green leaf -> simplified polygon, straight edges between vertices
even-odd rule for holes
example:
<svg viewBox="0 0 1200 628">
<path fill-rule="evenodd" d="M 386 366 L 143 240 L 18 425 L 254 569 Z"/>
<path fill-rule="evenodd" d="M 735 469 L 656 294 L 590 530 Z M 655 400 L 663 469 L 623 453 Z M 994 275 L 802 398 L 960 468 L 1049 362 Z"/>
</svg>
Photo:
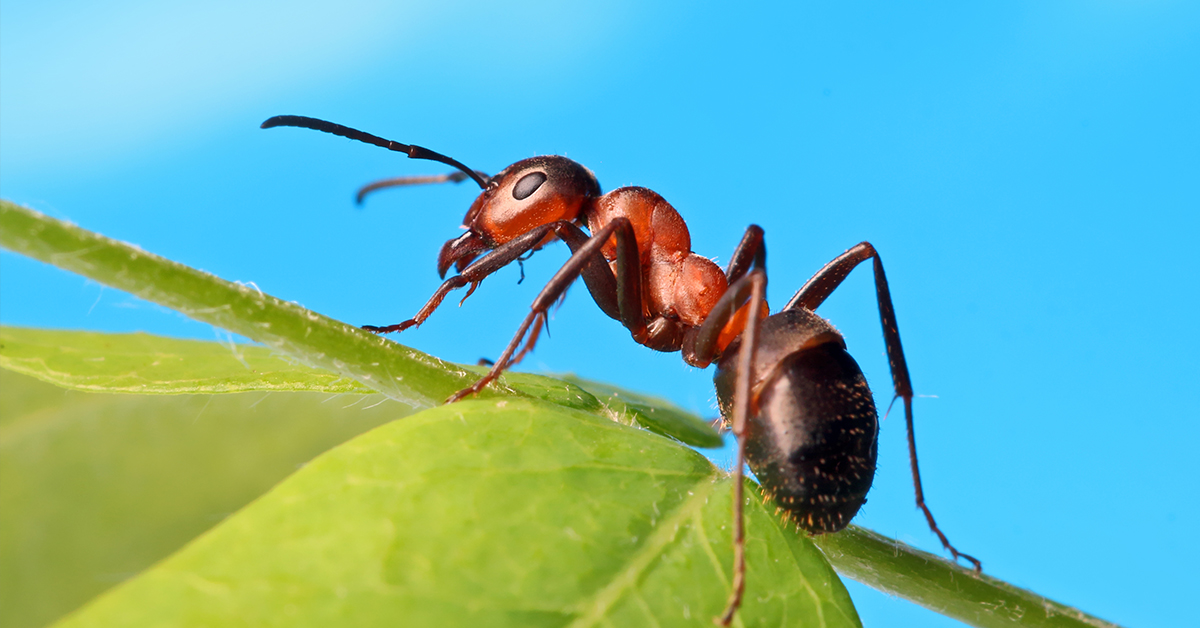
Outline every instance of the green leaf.
<svg viewBox="0 0 1200 628">
<path fill-rule="evenodd" d="M 0 366 L 69 388 L 86 391 L 165 394 L 264 391 L 300 391 L 342 393 L 373 393 L 368 387 L 325 370 L 308 367 L 265 347 L 163 338 L 145 334 L 109 334 L 0 326 Z M 644 396 L 599 383 L 510 372 L 503 379 L 514 390 L 533 397 L 580 409 L 601 409 L 615 420 L 640 426 L 698 447 L 719 447 L 723 439 L 709 424 L 663 400 Z M 488 369 L 475 366 L 460 366 L 468 372 L 483 374 Z M 600 391 L 605 399 L 598 401 L 586 388 Z"/>
<path fill-rule="evenodd" d="M 703 448 L 717 448 L 723 445 L 723 439 L 709 423 L 694 415 L 683 410 L 663 399 L 625 390 L 614 386 L 565 374 L 562 379 L 580 386 L 598 398 L 618 422 L 638 424 L 656 433 L 672 437 L 684 443 Z"/>
<path fill-rule="evenodd" d="M 98 599 L 60 625 L 64 626 L 165 625 L 394 626 L 548 626 L 707 625 L 723 608 L 729 585 L 730 480 L 703 457 L 667 439 L 589 414 L 542 402 L 514 399 L 465 402 L 430 410 L 367 433 L 313 461 L 262 498 L 147 573 Z M 743 625 L 779 625 L 800 620 L 811 626 L 858 626 L 849 598 L 818 550 L 803 536 L 785 532 L 756 496 L 748 499 L 749 575 L 746 603 L 737 620 Z"/>
<path fill-rule="evenodd" d="M 0 366 L 64 387 L 83 391 L 139 393 L 221 393 L 259 391 L 298 391 L 340 393 L 375 393 L 373 389 L 325 370 L 307 367 L 264 347 L 173 339 L 141 333 L 113 334 L 33 329 L 2 326 L 0 330 Z"/>
<path fill-rule="evenodd" d="M 165 558 L 257 497 L 318 454 L 366 430 L 409 413 L 410 409 L 381 395 L 259 392 L 216 395 L 161 395 L 99 394 L 70 391 L 0 368 L 0 558 L 0 627 L 42 626 Z"/>
</svg>

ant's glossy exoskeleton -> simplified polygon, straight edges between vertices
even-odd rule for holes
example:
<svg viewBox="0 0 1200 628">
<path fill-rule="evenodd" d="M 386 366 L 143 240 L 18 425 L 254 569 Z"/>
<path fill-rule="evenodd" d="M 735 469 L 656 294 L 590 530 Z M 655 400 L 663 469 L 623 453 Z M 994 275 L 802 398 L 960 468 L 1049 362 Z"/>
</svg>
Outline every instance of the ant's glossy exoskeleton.
<svg viewBox="0 0 1200 628">
<path fill-rule="evenodd" d="M 750 225 L 725 270 L 692 252 L 686 222 L 666 200 L 647 188 L 625 187 L 603 194 L 592 171 L 563 156 L 542 156 L 519 161 L 490 178 L 450 158 L 421 147 L 394 142 L 336 124 L 301 116 L 276 116 L 261 127 L 294 126 L 330 133 L 456 167 L 461 173 L 432 177 L 403 177 L 365 186 L 358 197 L 385 186 L 473 179 L 483 190 L 466 213 L 464 234 L 443 244 L 436 267 L 443 278 L 452 265 L 459 273 L 446 280 L 412 319 L 393 325 L 364 328 L 377 333 L 398 332 L 425 322 L 450 291 L 469 285 L 468 297 L 488 275 L 559 238 L 573 253 L 534 300 L 530 312 L 488 374 L 446 400 L 451 403 L 479 391 L 532 349 L 550 308 L 580 275 L 600 309 L 629 329 L 635 341 L 658 351 L 681 351 L 686 363 L 701 368 L 717 362 L 715 381 L 720 408 L 737 440 L 734 467 L 734 581 L 725 612 L 716 621 L 727 626 L 740 604 L 745 582 L 742 467 L 747 461 L 766 492 L 789 519 L 812 534 L 835 533 L 848 525 L 865 501 L 876 468 L 877 411 L 865 378 L 834 327 L 814 312 L 859 263 L 872 259 L 878 305 L 896 398 L 903 400 L 916 502 L 946 550 L 981 570 L 980 561 L 955 549 L 936 524 L 924 500 L 916 456 L 912 414 L 913 393 L 882 262 L 872 244 L 861 242 L 820 269 L 777 314 L 767 315 L 764 231 Z"/>
</svg>

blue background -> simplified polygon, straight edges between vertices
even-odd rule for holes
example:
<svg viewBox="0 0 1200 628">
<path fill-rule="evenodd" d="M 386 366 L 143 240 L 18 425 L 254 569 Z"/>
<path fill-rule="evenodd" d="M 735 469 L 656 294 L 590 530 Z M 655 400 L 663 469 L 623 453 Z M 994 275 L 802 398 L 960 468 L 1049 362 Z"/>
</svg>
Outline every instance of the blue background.
<svg viewBox="0 0 1200 628">
<path fill-rule="evenodd" d="M 1194 623 L 1200 513 L 1196 501 L 1199 385 L 1195 241 L 1200 229 L 1200 7 L 1183 1 L 931 2 L 921 6 L 820 2 L 710 6 L 632 2 L 439 2 L 246 3 L 76 2 L 0 2 L 0 193 L 10 199 L 349 322 L 385 324 L 407 319 L 439 284 L 433 262 L 477 191 L 469 184 L 383 192 L 356 210 L 350 197 L 358 185 L 385 176 L 442 172 L 444 168 L 313 131 L 256 128 L 272 114 L 308 114 L 441 151 L 488 173 L 535 153 L 566 154 L 592 168 L 606 189 L 642 184 L 663 194 L 690 222 L 695 251 L 724 263 L 749 222 L 767 230 L 771 302 L 778 307 L 821 265 L 862 239 L 876 244 L 886 264 L 915 387 L 918 440 L 929 502 L 952 542 L 982 559 L 988 573 L 1131 627 Z M 526 369 L 572 372 L 662 396 L 704 415 L 715 416 L 710 375 L 637 345 L 576 286 Z M 224 333 L 86 280 L 4 252 L 0 259 L 0 320 L 7 324 L 157 333 L 213 340 Z M 499 354 L 539 287 L 567 256 L 560 244 L 526 262 L 527 281 L 518 286 L 515 267 L 496 274 L 461 309 L 448 305 L 425 325 L 396 339 L 444 358 L 470 362 Z M 936 553 L 939 545 L 913 506 L 902 418 L 894 415 L 882 425 L 880 475 L 857 522 Z M 890 387 L 868 269 L 860 269 L 820 310 L 839 327 L 885 405 Z M 942 626 L 956 623 L 850 583 L 866 626 Z"/>
</svg>

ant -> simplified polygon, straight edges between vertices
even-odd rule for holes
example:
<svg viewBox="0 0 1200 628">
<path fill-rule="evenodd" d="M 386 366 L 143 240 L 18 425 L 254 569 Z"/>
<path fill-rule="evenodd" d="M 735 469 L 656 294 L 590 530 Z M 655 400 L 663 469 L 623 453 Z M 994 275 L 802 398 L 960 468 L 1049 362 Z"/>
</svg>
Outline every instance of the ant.
<svg viewBox="0 0 1200 628">
<path fill-rule="evenodd" d="M 264 121 L 262 128 L 289 126 L 321 131 L 453 166 L 459 173 L 430 177 L 402 177 L 370 184 L 359 191 L 358 199 L 381 187 L 473 179 L 483 190 L 466 213 L 464 234 L 443 244 L 436 265 L 442 279 L 452 265 L 459 273 L 446 280 L 412 319 L 388 326 L 363 326 L 374 333 L 398 332 L 424 323 L 451 291 L 469 285 L 464 301 L 488 275 L 560 238 L 573 254 L 539 293 L 515 335 L 487 374 L 447 399 L 447 404 L 477 393 L 532 350 L 551 307 L 580 275 L 600 309 L 629 329 L 635 342 L 662 352 L 681 351 L 685 362 L 700 369 L 717 362 L 714 379 L 720 409 L 736 438 L 733 513 L 734 577 L 726 609 L 714 622 L 728 626 L 741 603 L 745 582 L 742 466 L 746 461 L 785 517 L 813 535 L 838 532 L 847 526 L 865 501 L 876 469 L 878 414 L 865 378 L 834 327 L 814 312 L 859 264 L 872 259 L 877 301 L 896 399 L 903 399 L 911 467 L 917 503 L 932 530 L 955 559 L 966 559 L 981 573 L 981 562 L 950 545 L 925 503 L 916 456 L 912 411 L 913 393 L 887 281 L 879 254 L 869 242 L 861 242 L 824 266 L 775 314 L 767 313 L 764 230 L 753 224 L 747 229 L 725 270 L 691 251 L 689 230 L 679 213 L 657 193 L 643 187 L 625 187 L 603 194 L 593 172 L 561 155 L 521 159 L 491 178 L 443 155 L 418 146 L 394 142 L 331 122 L 300 116 L 277 116 Z"/>
</svg>

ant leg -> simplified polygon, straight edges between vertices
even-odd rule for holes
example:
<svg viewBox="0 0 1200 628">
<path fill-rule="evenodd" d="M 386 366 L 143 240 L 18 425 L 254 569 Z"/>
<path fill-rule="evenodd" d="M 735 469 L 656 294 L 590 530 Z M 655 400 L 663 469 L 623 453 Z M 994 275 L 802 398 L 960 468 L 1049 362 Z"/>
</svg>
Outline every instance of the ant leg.
<svg viewBox="0 0 1200 628">
<path fill-rule="evenodd" d="M 455 393 L 446 400 L 447 404 L 456 402 L 469 395 L 476 394 L 489 383 L 495 379 L 511 364 L 515 364 L 516 360 L 510 360 L 516 348 L 521 342 L 532 325 L 537 322 L 539 329 L 545 315 L 544 311 L 533 311 L 522 323 L 513 339 L 493 365 L 491 370 L 472 385 Z M 520 352 L 518 360 L 531 350 L 532 346 L 526 341 L 525 348 Z M 531 336 L 530 341 L 536 341 L 537 335 L 536 333 Z"/>
<path fill-rule="evenodd" d="M 640 343 L 645 336 L 643 332 L 647 326 L 642 308 L 641 286 L 642 270 L 635 237 L 631 229 L 614 227 L 613 231 L 597 231 L 597 237 L 603 232 L 609 237 L 615 237 L 617 272 L 622 278 L 618 280 L 608 260 L 597 251 L 592 253 L 579 274 L 583 279 L 592 298 L 604 313 L 630 330 L 636 340 Z M 555 235 L 566 243 L 574 255 L 593 237 L 573 223 L 559 222 L 554 229 Z M 565 299 L 565 289 L 559 300 Z"/>
<path fill-rule="evenodd" d="M 447 399 L 447 403 L 455 402 L 469 395 L 476 394 L 514 363 L 512 357 L 524 340 L 531 327 L 537 324 L 540 329 L 548 310 L 587 267 L 597 268 L 593 263 L 598 258 L 602 260 L 601 247 L 612 237 L 616 236 L 618 253 L 618 274 L 621 278 L 618 282 L 617 294 L 622 323 L 628 319 L 627 327 L 640 321 L 641 331 L 645 332 L 646 326 L 641 307 L 641 270 L 632 225 L 626 217 L 615 219 L 584 242 L 551 279 L 531 304 L 531 310 L 508 345 L 489 372 L 469 387 L 459 391 Z M 538 335 L 532 334 L 518 355 L 522 357 L 532 349 Z"/>
<path fill-rule="evenodd" d="M 548 322 L 544 314 L 540 321 L 531 326 L 531 330 L 523 348 L 512 358 L 508 362 L 506 368 L 512 368 L 521 362 L 528 353 L 532 351 L 540 335 L 540 331 L 544 327 L 548 328 Z"/>
<path fill-rule="evenodd" d="M 718 346 L 721 333 L 741 308 L 745 307 L 752 293 L 753 283 L 747 280 L 750 275 L 745 275 L 732 282 L 711 310 L 708 316 L 700 326 L 689 332 L 681 348 L 685 362 L 690 365 L 699 368 L 706 368 L 724 348 Z"/>
<path fill-rule="evenodd" d="M 751 268 L 764 268 L 766 252 L 763 236 L 763 229 L 757 225 L 750 225 L 732 255 L 726 271 L 727 282 L 731 284 L 741 277 Z"/>
<path fill-rule="evenodd" d="M 413 318 L 398 324 L 383 326 L 365 325 L 363 329 L 379 334 L 404 331 L 409 328 L 421 325 L 439 306 L 449 292 L 467 285 L 472 285 L 463 300 L 470 296 L 482 280 L 504 266 L 519 259 L 532 250 L 552 231 L 566 242 L 573 252 L 590 237 L 576 225 L 567 221 L 558 221 L 531 229 L 479 258 L 462 270 L 460 274 L 447 279 Z M 606 313 L 618 321 L 616 283 L 606 261 L 600 258 L 585 266 L 582 274 L 594 298 Z"/>
<path fill-rule="evenodd" d="M 453 290 L 465 286 L 468 282 L 459 274 L 446 280 L 414 317 L 401 323 L 385 326 L 363 325 L 361 329 L 378 334 L 382 334 L 403 331 L 411 327 L 418 326 L 424 322 L 436 309 L 448 293 Z"/>
<path fill-rule="evenodd" d="M 566 243 L 574 255 L 578 253 L 590 242 L 597 239 L 601 242 L 591 247 L 601 246 L 609 239 L 616 238 L 616 277 L 607 260 L 597 251 L 583 254 L 590 256 L 580 272 L 594 300 L 605 313 L 628 328 L 636 341 L 643 344 L 647 325 L 642 306 L 642 270 L 639 252 L 631 225 L 627 228 L 620 223 L 628 219 L 616 219 L 591 237 L 573 224 L 568 223 L 555 226 L 555 234 Z"/>
<path fill-rule="evenodd" d="M 743 470 L 745 455 L 745 426 L 748 419 L 751 392 L 750 386 L 754 356 L 757 345 L 757 333 L 761 322 L 758 316 L 758 309 L 765 297 L 766 273 L 761 269 L 756 269 L 743 278 L 750 286 L 749 316 L 742 337 L 738 358 L 738 377 L 735 388 L 732 430 L 736 440 L 735 456 L 733 470 L 733 539 L 734 553 L 733 580 L 730 594 L 725 611 L 713 621 L 722 626 L 729 626 L 742 601 L 745 587 L 744 490 Z"/>
<path fill-rule="evenodd" d="M 594 255 L 591 261 L 583 268 L 581 275 L 593 299 L 604 313 L 615 320 L 621 321 L 618 293 L 618 285 L 607 260 L 601 255 Z M 567 244 L 574 255 L 592 237 L 575 225 L 570 225 L 555 230 L 556 235 Z"/>
<path fill-rule="evenodd" d="M 559 224 L 557 222 L 536 227 L 522 234 L 482 256 L 464 269 L 461 273 L 445 281 L 413 318 L 398 324 L 383 326 L 362 326 L 365 330 L 380 334 L 384 333 L 399 332 L 421 324 L 435 311 L 449 292 L 470 284 L 471 286 L 463 300 L 470 296 L 481 281 L 504 266 L 516 260 L 535 247 Z"/>
<path fill-rule="evenodd" d="M 904 403 L 911 471 L 913 478 L 917 505 L 923 512 L 930 528 L 955 559 L 962 558 L 973 564 L 975 571 L 981 573 L 981 563 L 976 558 L 958 551 L 938 527 L 930 510 L 925 503 L 917 458 L 912 410 L 913 390 L 899 335 L 896 319 L 888 285 L 881 260 L 877 252 L 869 242 L 862 242 L 831 261 L 804 284 L 783 309 L 802 308 L 814 311 L 845 279 L 856 266 L 867 259 L 873 259 L 876 295 L 896 398 L 902 398 Z"/>
</svg>

